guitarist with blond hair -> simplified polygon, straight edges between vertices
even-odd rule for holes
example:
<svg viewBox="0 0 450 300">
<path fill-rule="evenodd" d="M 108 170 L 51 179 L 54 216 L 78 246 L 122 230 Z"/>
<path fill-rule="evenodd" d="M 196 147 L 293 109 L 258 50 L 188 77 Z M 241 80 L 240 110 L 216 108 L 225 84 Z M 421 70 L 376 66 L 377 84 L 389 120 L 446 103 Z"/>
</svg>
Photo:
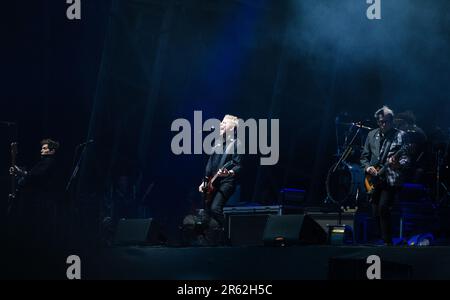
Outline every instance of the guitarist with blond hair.
<svg viewBox="0 0 450 300">
<path fill-rule="evenodd" d="M 403 180 L 403 171 L 410 161 L 403 150 L 405 146 L 405 132 L 394 128 L 394 112 L 386 106 L 384 106 L 375 112 L 375 116 L 379 128 L 370 131 L 366 139 L 360 162 L 366 173 L 365 185 L 372 205 L 372 210 L 381 231 L 382 238 L 385 245 L 392 245 L 392 236 L 391 209 L 395 199 Z"/>
<path fill-rule="evenodd" d="M 220 135 L 222 138 L 215 147 L 218 151 L 214 151 L 209 158 L 205 172 L 205 179 L 199 187 L 199 192 L 203 193 L 205 201 L 206 212 L 222 227 L 224 223 L 223 208 L 227 201 L 233 194 L 235 190 L 241 169 L 242 156 L 237 150 L 240 145 L 240 141 L 236 139 L 236 131 L 238 124 L 238 118 L 231 115 L 225 115 L 220 125 Z"/>
</svg>

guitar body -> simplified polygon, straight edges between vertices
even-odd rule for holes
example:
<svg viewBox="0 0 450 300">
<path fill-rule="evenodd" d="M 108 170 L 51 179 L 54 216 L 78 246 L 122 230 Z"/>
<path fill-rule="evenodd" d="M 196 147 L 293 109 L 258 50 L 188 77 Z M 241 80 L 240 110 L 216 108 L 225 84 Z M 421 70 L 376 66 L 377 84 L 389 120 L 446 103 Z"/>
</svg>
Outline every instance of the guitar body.
<svg viewBox="0 0 450 300">
<path fill-rule="evenodd" d="M 377 176 L 374 176 L 367 173 L 366 174 L 364 182 L 365 188 L 368 194 L 372 194 L 375 190 L 385 178 L 385 171 L 389 164 L 387 162 L 382 165 L 378 164 L 377 163 L 374 167 L 377 171 Z M 401 155 L 407 155 L 411 149 L 411 145 L 410 144 L 406 144 L 401 146 L 399 150 L 390 157 L 396 161 L 399 159 Z"/>
<path fill-rule="evenodd" d="M 366 191 L 368 194 L 372 194 L 375 190 L 378 185 L 379 185 L 380 181 L 380 177 L 378 176 L 374 176 L 370 174 L 366 173 L 364 184 Z M 375 166 L 375 169 L 378 171 L 376 172 L 380 172 L 381 168 L 380 166 Z"/>
<path fill-rule="evenodd" d="M 213 176 L 215 177 L 206 177 L 208 178 L 204 180 L 207 180 L 206 187 L 204 193 L 204 199 L 205 203 L 209 203 L 212 201 L 213 195 L 214 195 L 216 191 L 216 187 L 214 185 L 215 179 L 216 181 L 217 176 Z"/>
<path fill-rule="evenodd" d="M 205 177 L 203 181 L 203 198 L 204 202 L 206 205 L 210 203 L 211 202 L 214 195 L 217 190 L 216 183 L 218 177 L 219 177 L 217 172 L 214 176 L 210 177 Z M 228 161 L 221 169 L 221 170 L 230 168 L 234 165 L 234 161 Z"/>
</svg>

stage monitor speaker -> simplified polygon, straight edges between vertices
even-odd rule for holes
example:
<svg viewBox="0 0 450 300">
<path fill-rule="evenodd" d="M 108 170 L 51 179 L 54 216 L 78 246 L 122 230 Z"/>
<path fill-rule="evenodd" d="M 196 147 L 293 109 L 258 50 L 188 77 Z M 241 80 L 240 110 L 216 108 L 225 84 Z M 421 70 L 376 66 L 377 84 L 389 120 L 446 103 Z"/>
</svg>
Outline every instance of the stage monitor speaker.
<svg viewBox="0 0 450 300">
<path fill-rule="evenodd" d="M 161 234 L 160 229 L 157 223 L 151 218 L 147 219 L 121 219 L 118 224 L 114 242 L 115 245 L 155 245 L 163 243 L 163 238 Z"/>
<path fill-rule="evenodd" d="M 327 234 L 320 225 L 307 215 L 270 215 L 267 221 L 263 236 L 264 245 L 296 245 L 319 244 L 327 244 Z"/>
<path fill-rule="evenodd" d="M 263 235 L 267 220 L 270 215 L 258 214 L 252 215 L 231 215 L 228 220 L 228 239 L 232 246 L 263 246 Z"/>
<path fill-rule="evenodd" d="M 307 211 L 306 213 L 316 222 L 328 233 L 329 226 L 340 225 L 347 225 L 353 229 L 354 225 L 355 213 L 350 213 L 344 212 L 340 215 L 336 212 Z M 338 223 L 340 219 L 340 224 Z"/>
</svg>

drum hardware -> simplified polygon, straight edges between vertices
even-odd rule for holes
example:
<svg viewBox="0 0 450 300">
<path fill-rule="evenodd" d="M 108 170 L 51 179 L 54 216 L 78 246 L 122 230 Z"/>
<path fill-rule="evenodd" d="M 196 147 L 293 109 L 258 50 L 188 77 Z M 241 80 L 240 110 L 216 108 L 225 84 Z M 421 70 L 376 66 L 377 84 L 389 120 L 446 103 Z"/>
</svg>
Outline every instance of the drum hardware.
<svg viewBox="0 0 450 300">
<path fill-rule="evenodd" d="M 442 181 L 441 174 L 443 169 L 448 167 L 448 161 L 447 161 L 449 153 L 450 135 L 450 127 L 447 133 L 442 135 L 442 136 L 433 146 L 435 154 L 435 172 L 434 170 L 435 176 L 435 203 L 440 206 L 444 206 L 448 204 L 447 202 L 450 195 L 446 186 Z M 445 194 L 446 195 L 441 195 L 441 186 Z"/>
<path fill-rule="evenodd" d="M 344 145 L 344 150 L 341 154 L 339 144 L 337 156 L 339 157 L 337 162 L 333 164 L 328 172 L 326 180 L 326 188 L 327 196 L 324 201 L 325 204 L 332 204 L 336 206 L 336 209 L 339 214 L 338 224 L 340 225 L 342 212 L 351 209 L 357 209 L 357 205 L 364 190 L 364 172 L 359 165 L 348 162 L 348 160 L 353 151 L 355 142 L 362 129 L 370 130 L 371 128 L 362 124 L 362 122 L 341 123 L 336 117 L 336 125 L 346 125 L 350 126 L 345 138 Z M 356 126 L 357 129 L 349 140 L 349 135 Z"/>
<path fill-rule="evenodd" d="M 450 199 L 450 192 L 447 187 L 442 181 L 441 184 L 441 185 L 444 190 L 444 191 L 446 194 L 441 201 L 440 205 L 445 207 L 445 205 L 446 207 L 449 203 L 448 199 Z"/>
<path fill-rule="evenodd" d="M 358 129 L 357 130 L 343 152 L 337 163 L 335 165 L 333 169 L 332 167 L 333 172 L 335 172 L 342 162 L 347 160 L 353 149 L 353 145 L 362 127 L 357 126 Z"/>
<path fill-rule="evenodd" d="M 364 171 L 359 165 L 345 162 L 343 162 L 339 168 L 335 169 L 336 164 L 331 167 L 327 175 L 326 186 L 327 197 L 325 203 L 329 202 L 342 207 L 356 207 L 364 193 Z"/>
</svg>

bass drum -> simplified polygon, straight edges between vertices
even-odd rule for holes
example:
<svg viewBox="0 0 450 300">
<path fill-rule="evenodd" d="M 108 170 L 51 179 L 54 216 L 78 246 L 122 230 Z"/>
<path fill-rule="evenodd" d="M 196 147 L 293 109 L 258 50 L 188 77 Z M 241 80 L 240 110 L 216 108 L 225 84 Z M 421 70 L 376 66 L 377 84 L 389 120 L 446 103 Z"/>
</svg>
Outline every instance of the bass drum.
<svg viewBox="0 0 450 300">
<path fill-rule="evenodd" d="M 329 200 L 344 207 L 348 207 L 355 208 L 361 200 L 366 197 L 364 182 L 365 176 L 363 169 L 358 165 L 345 162 L 342 162 L 339 167 L 335 170 L 336 164 L 333 164 L 328 173 L 326 182 L 327 194 Z"/>
</svg>

